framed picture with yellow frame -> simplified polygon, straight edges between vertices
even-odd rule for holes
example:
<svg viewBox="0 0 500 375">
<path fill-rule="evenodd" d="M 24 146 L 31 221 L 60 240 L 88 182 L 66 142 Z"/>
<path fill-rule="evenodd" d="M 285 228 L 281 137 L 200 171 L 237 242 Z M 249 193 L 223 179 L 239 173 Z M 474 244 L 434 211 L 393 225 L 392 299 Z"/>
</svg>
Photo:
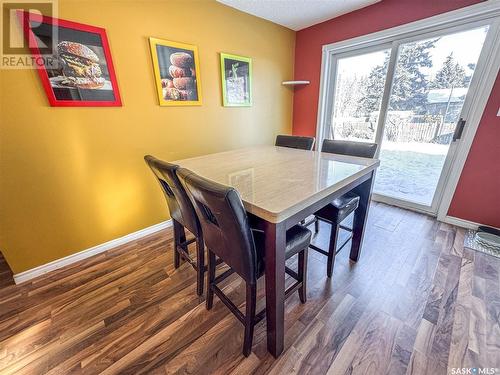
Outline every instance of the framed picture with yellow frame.
<svg viewBox="0 0 500 375">
<path fill-rule="evenodd" d="M 222 100 L 224 106 L 240 107 L 241 106 L 252 106 L 252 58 L 222 53 L 220 55 L 222 88 Z"/>
<path fill-rule="evenodd" d="M 156 85 L 160 106 L 179 106 L 202 105 L 201 84 L 199 65 L 198 50 L 196 46 L 192 45 L 155 38 L 149 38 Z"/>
</svg>

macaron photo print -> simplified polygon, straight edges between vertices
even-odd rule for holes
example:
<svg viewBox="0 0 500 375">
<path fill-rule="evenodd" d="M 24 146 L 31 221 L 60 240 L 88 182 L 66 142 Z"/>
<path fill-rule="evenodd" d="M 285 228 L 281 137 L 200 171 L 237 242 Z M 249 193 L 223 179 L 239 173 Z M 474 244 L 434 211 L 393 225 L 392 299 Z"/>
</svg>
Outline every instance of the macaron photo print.
<svg viewBox="0 0 500 375">
<path fill-rule="evenodd" d="M 160 105 L 165 106 L 190 105 L 201 105 L 201 87 L 199 71 L 199 64 L 197 46 L 154 38 L 149 38 L 157 91 Z"/>
</svg>

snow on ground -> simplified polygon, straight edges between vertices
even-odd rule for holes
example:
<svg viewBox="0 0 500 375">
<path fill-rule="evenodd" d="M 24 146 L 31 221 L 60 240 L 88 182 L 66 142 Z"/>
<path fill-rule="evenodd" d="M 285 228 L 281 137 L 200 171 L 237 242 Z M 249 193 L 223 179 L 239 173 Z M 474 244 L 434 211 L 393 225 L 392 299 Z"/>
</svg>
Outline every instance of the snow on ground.
<svg viewBox="0 0 500 375">
<path fill-rule="evenodd" d="M 384 141 L 382 147 L 380 154 L 381 165 L 377 173 L 374 188 L 374 192 L 385 195 L 426 205 L 430 205 L 443 167 L 447 151 L 449 146 L 429 143 L 400 143 Z"/>
<path fill-rule="evenodd" d="M 406 143 L 402 142 L 392 142 L 384 140 L 382 144 L 382 150 L 401 151 L 408 151 L 426 154 L 441 155 L 446 155 L 449 147 L 449 145 L 438 144 L 434 143 L 428 143 L 410 142 Z"/>
</svg>

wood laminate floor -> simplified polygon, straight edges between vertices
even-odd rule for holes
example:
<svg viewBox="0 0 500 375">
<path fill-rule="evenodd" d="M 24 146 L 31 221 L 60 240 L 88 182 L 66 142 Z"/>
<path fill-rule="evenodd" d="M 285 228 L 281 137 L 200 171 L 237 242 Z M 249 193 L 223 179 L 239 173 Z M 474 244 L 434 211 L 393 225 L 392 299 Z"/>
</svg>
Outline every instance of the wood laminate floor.
<svg viewBox="0 0 500 375">
<path fill-rule="evenodd" d="M 353 265 L 348 262 L 348 250 L 338 254 L 333 279 L 326 279 L 325 258 L 309 251 L 308 302 L 302 306 L 296 294 L 286 302 L 286 351 L 276 360 L 266 352 L 265 319 L 256 328 L 252 354 L 246 359 L 241 354 L 243 327 L 216 297 L 213 310 L 207 312 L 202 299 L 195 295 L 195 273 L 186 263 L 176 270 L 172 264 L 172 232 L 165 230 L 99 255 L 19 286 L 1 286 L 0 291 L 0 374 L 7 374 L 209 374 L 452 374 L 452 368 L 463 367 L 500 368 L 500 259 L 463 249 L 463 231 L 423 215 L 380 204 L 372 204 L 360 261 Z M 238 277 L 227 279 L 226 292 L 241 305 L 245 295 Z M 325 247 L 329 228 L 323 224 L 315 241 Z M 264 307 L 263 280 L 260 281 L 258 309 Z"/>
<path fill-rule="evenodd" d="M 12 272 L 5 259 L 2 253 L 0 251 L 0 289 L 14 284 L 13 276 Z"/>
</svg>

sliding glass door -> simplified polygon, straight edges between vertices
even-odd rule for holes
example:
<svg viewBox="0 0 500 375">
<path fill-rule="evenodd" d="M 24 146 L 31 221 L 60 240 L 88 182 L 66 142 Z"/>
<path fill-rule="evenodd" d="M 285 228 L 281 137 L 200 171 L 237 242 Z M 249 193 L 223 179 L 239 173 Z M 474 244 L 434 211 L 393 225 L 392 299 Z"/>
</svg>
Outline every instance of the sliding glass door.
<svg viewBox="0 0 500 375">
<path fill-rule="evenodd" d="M 374 192 L 389 197 L 431 207 L 435 196 L 440 194 L 440 179 L 446 175 L 445 164 L 455 132 L 459 123 L 461 111 L 468 94 L 468 89 L 488 30 L 487 26 L 456 33 L 399 44 L 394 75 L 387 110 L 383 124 L 383 134 L 379 141 L 381 166 L 375 182 Z"/>
<path fill-rule="evenodd" d="M 366 142 L 375 142 L 378 123 L 378 116 L 382 100 L 387 72 L 387 57 L 390 53 L 390 47 L 360 52 L 356 51 L 354 55 L 343 55 L 337 61 L 337 65 L 335 81 L 335 88 L 332 120 L 328 136 L 332 139 L 348 140 Z"/>
<path fill-rule="evenodd" d="M 388 203 L 435 213 L 451 163 L 455 149 L 454 144 L 459 140 L 465 124 L 461 119 L 462 110 L 472 94 L 470 86 L 489 28 L 488 24 L 483 24 L 434 32 L 379 45 L 355 49 L 334 56 L 332 62 L 332 76 L 329 80 L 330 101 L 327 105 L 328 126 L 323 135 L 327 138 L 379 143 L 378 156 L 381 162 L 374 185 L 374 198 Z"/>
</svg>

